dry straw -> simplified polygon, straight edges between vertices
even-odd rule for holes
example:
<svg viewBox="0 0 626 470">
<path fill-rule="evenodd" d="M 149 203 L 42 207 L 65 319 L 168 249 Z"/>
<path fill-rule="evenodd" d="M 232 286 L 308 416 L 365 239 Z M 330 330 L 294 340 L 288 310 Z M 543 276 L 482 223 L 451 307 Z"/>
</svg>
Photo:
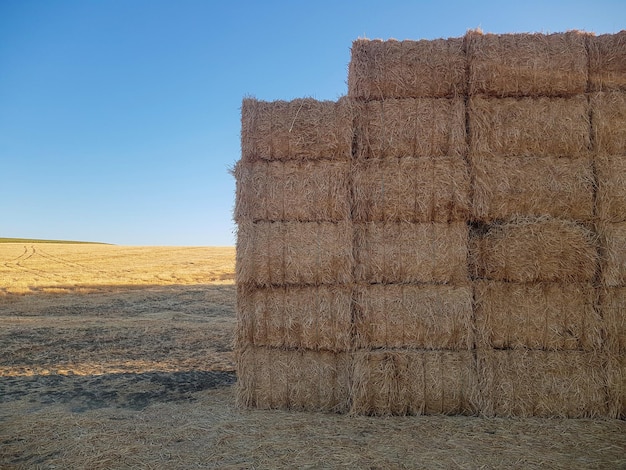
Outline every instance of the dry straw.
<svg viewBox="0 0 626 470">
<path fill-rule="evenodd" d="M 600 309 L 602 316 L 604 328 L 606 332 L 605 340 L 604 344 L 608 352 L 615 355 L 626 355 L 626 287 L 614 287 L 612 288 L 605 288 L 600 290 Z"/>
<path fill-rule="evenodd" d="M 476 414 L 477 410 L 474 404 L 477 380 L 475 373 L 474 359 L 471 351 L 428 351 L 406 350 L 374 350 L 355 353 L 353 372 L 352 401 L 351 412 L 356 414 L 387 415 Z"/>
<path fill-rule="evenodd" d="M 247 220 L 258 221 L 262 220 L 273 221 L 326 221 L 335 222 L 349 218 L 350 214 L 349 161 L 268 161 L 249 162 L 239 161 L 234 171 L 237 182 L 237 193 L 235 211 L 235 220 L 240 221 Z"/>
<path fill-rule="evenodd" d="M 335 223 L 323 222 L 300 223 L 296 222 L 262 222 L 254 223 L 246 221 L 238 224 L 236 272 L 237 283 L 252 284 L 259 286 L 313 284 L 344 284 L 352 281 L 352 240 L 353 236 L 351 224 L 344 222 Z"/>
<path fill-rule="evenodd" d="M 465 222 L 454 222 L 449 224 L 427 223 L 418 224 L 406 223 L 371 223 L 355 224 L 355 275 L 358 281 L 370 283 L 413 283 L 420 282 L 461 284 L 467 282 L 468 228 Z"/>
<path fill-rule="evenodd" d="M 607 34 L 588 38 L 589 62 L 589 80 L 591 89 L 595 91 L 618 90 L 626 90 L 626 29 L 616 34 Z"/>
<path fill-rule="evenodd" d="M 480 404 L 481 412 L 488 416 L 519 417 L 553 417 L 574 418 L 606 416 L 608 399 L 606 387 L 607 381 L 602 356 L 592 352 L 570 351 L 494 350 L 479 350 L 477 354 L 480 383 Z"/>
<path fill-rule="evenodd" d="M 626 222 L 615 223 L 605 222 L 599 222 L 597 227 L 602 255 L 601 281 L 604 286 L 615 287 L 626 286 Z"/>
<path fill-rule="evenodd" d="M 358 348 L 396 348 L 470 350 L 473 346 L 472 322 L 473 324 L 472 295 L 472 288 L 443 285 L 380 285 L 361 286 L 357 288 L 355 307 L 355 328 Z"/>
<path fill-rule="evenodd" d="M 323 351 L 291 350 L 249 346 L 238 350 L 237 404 L 242 407 L 249 408 L 309 410 L 332 412 L 347 412 L 349 403 L 350 360 L 348 354 Z"/>
<path fill-rule="evenodd" d="M 285 101 L 267 102 L 249 98 L 242 101 L 242 127 L 241 132 L 242 160 L 258 160 L 347 159 L 351 158 L 352 134 L 352 112 L 349 99 L 341 99 L 336 102 L 330 101 L 318 101 L 308 98 Z"/>
<path fill-rule="evenodd" d="M 475 303 L 476 343 L 478 348 L 517 349 L 524 348 L 540 350 L 598 350 L 602 342 L 602 320 L 594 308 L 595 298 L 595 290 L 591 283 L 535 283 L 531 284 L 490 281 L 478 281 L 474 283 L 475 295 Z"/>
<path fill-rule="evenodd" d="M 595 157 L 595 167 L 597 180 L 596 209 L 597 216 L 601 220 L 613 222 L 622 222 L 626 221 L 626 155 L 621 155 L 611 156 L 604 155 Z"/>
<path fill-rule="evenodd" d="M 587 54 L 585 42 L 587 34 L 575 31 L 553 34 L 482 34 L 471 30 L 466 36 L 468 53 L 469 73 L 469 94 L 483 94 L 500 97 L 509 96 L 564 96 L 584 93 L 587 85 Z"/>
<path fill-rule="evenodd" d="M 486 226 L 484 233 L 477 229 L 473 234 L 470 245 L 470 261 L 472 265 L 472 273 L 475 277 L 485 279 L 518 282 L 588 282 L 594 279 L 598 258 L 595 234 L 583 226 L 571 221 L 542 217 L 538 218 L 517 218 L 510 221 Z"/>
<path fill-rule="evenodd" d="M 591 95 L 591 105 L 594 143 L 596 152 L 601 155 L 616 155 L 626 156 L 626 91 L 616 92 L 596 93 Z"/>
<path fill-rule="evenodd" d="M 419 99 L 386 99 L 382 101 L 373 101 L 357 105 L 358 112 L 355 117 L 356 134 L 357 138 L 356 154 L 360 158 L 425 157 L 462 156 L 467 154 L 465 116 L 465 105 L 462 98 L 451 99 L 421 98 Z"/>
<path fill-rule="evenodd" d="M 609 404 L 609 416 L 615 418 L 622 419 L 626 419 L 626 355 L 622 353 L 618 355 L 611 355 L 607 362 L 607 369 Z"/>
<path fill-rule="evenodd" d="M 351 348 L 352 321 L 351 312 L 352 288 L 343 286 L 322 286 L 255 288 L 240 286 L 238 290 L 238 341 L 240 345 L 250 344 L 282 348 L 303 348 L 313 350 L 347 351 Z"/>
<path fill-rule="evenodd" d="M 431 222 L 446 222 L 467 220 L 470 210 L 470 190 L 469 173 L 465 160 L 461 157 L 438 157 L 432 158 L 424 158 L 376 159 L 361 162 L 353 167 L 353 219 L 360 222 L 375 221 Z"/>
<path fill-rule="evenodd" d="M 487 222 L 499 219 L 506 219 L 515 216 L 550 216 L 583 221 L 591 220 L 594 215 L 594 202 L 595 182 L 592 161 L 586 158 L 532 157 L 500 157 L 474 158 L 472 167 L 473 183 L 473 213 L 475 219 Z"/>
<path fill-rule="evenodd" d="M 581 95 L 570 98 L 492 98 L 474 97 L 469 100 L 470 153 L 472 158 L 498 156 L 563 157 L 576 157 L 589 155 L 590 134 L 589 107 L 585 96 Z"/>
<path fill-rule="evenodd" d="M 463 38 L 411 41 L 402 41 L 390 40 L 386 41 L 361 39 L 353 42 L 348 77 L 348 95 L 353 98 L 369 100 L 377 100 L 389 98 L 448 97 L 463 95 L 466 89 L 466 61 Z"/>
</svg>

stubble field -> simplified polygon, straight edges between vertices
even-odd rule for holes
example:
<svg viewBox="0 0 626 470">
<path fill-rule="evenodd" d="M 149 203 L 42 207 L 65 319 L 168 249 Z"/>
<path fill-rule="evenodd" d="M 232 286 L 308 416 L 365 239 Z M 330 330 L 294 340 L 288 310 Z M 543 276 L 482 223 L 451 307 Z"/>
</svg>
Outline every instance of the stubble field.
<svg viewBox="0 0 626 470">
<path fill-rule="evenodd" d="M 232 347 L 235 319 L 234 248 L 197 247 L 122 247 L 118 246 L 27 243 L 0 243 L 0 468 L 161 468 L 166 469 L 225 468 L 626 468 L 626 422 L 617 420 L 497 419 L 445 416 L 376 418 L 357 416 L 235 409 L 234 402 L 235 367 Z"/>
</svg>

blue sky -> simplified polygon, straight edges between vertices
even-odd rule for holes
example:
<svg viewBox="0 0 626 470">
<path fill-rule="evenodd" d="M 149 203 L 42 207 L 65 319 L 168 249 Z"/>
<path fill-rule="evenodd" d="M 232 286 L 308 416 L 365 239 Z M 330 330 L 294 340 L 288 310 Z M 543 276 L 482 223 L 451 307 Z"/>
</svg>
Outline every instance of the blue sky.
<svg viewBox="0 0 626 470">
<path fill-rule="evenodd" d="M 557 32 L 574 29 L 610 34 L 626 28 L 626 4 L 623 0 L 493 2 L 463 1 L 357 1 L 324 0 L 308 1 L 88 0 L 0 0 L 0 236 L 102 241 L 126 245 L 234 245 L 235 238 L 232 217 L 235 182 L 228 172 L 240 155 L 240 104 L 245 95 L 267 100 L 309 97 L 334 100 L 345 94 L 351 43 L 358 38 L 430 39 L 462 36 L 466 30 L 480 27 L 486 32 Z"/>
</svg>

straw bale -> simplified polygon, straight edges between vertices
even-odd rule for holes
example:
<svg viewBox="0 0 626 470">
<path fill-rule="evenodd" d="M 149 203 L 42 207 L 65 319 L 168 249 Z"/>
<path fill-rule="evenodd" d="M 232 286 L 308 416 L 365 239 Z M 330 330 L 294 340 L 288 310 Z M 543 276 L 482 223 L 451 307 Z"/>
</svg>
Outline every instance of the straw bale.
<svg viewBox="0 0 626 470">
<path fill-rule="evenodd" d="M 475 302 L 476 342 L 478 348 L 516 349 L 523 348 L 542 350 L 598 350 L 602 342 L 602 323 L 599 313 L 594 309 L 595 291 L 591 283 L 540 283 L 526 284 L 491 281 L 475 281 Z"/>
<path fill-rule="evenodd" d="M 261 221 L 326 221 L 335 222 L 350 218 L 349 182 L 350 164 L 346 161 L 270 161 L 249 162 L 239 161 L 235 169 L 237 184 L 237 194 L 235 210 L 235 219 L 239 221 L 244 220 Z"/>
<path fill-rule="evenodd" d="M 469 100 L 470 157 L 513 156 L 529 156 L 576 157 L 588 155 L 590 144 L 590 125 L 588 103 L 584 95 L 568 98 L 494 98 L 474 97 Z"/>
<path fill-rule="evenodd" d="M 471 351 L 430 351 L 408 350 L 374 350 L 355 353 L 353 376 L 351 412 L 355 414 L 378 415 L 412 415 L 457 414 L 474 415 L 477 411 L 474 404 L 477 387 L 474 358 Z"/>
<path fill-rule="evenodd" d="M 421 157 L 423 158 L 377 159 L 364 161 L 353 167 L 353 193 L 354 197 L 353 220 L 361 222 L 376 221 L 430 222 L 449 222 L 469 219 L 470 209 L 470 189 L 469 174 L 466 162 L 462 157 Z"/>
<path fill-rule="evenodd" d="M 608 412 L 606 387 L 607 381 L 602 356 L 592 352 L 574 351 L 493 350 L 479 350 L 477 354 L 481 399 L 481 412 L 488 416 L 519 417 L 557 417 L 574 418 L 606 416 Z"/>
<path fill-rule="evenodd" d="M 595 166 L 597 182 L 596 205 L 596 212 L 599 219 L 612 222 L 622 222 L 626 221 L 626 154 L 617 156 L 597 156 L 595 159 Z"/>
<path fill-rule="evenodd" d="M 410 41 L 359 39 L 353 42 L 348 77 L 348 96 L 359 99 L 376 100 L 391 98 L 451 97 L 465 94 L 466 84 L 466 61 L 463 38 Z"/>
<path fill-rule="evenodd" d="M 575 222 L 544 217 L 537 218 L 516 218 L 509 221 L 485 226 L 483 234 L 478 230 L 473 231 L 470 246 L 470 260 L 473 276 L 482 279 L 518 282 L 585 282 L 594 280 L 598 260 L 597 243 L 594 233 Z"/>
<path fill-rule="evenodd" d="M 350 100 L 343 98 L 336 101 L 319 101 L 309 98 L 296 99 L 292 101 L 275 101 L 269 102 L 248 98 L 243 100 L 242 106 L 241 143 L 242 159 L 249 160 L 349 159 L 351 155 L 353 128 Z"/>
<path fill-rule="evenodd" d="M 305 410 L 333 412 L 344 412 L 348 411 L 349 395 L 350 359 L 349 354 L 324 351 L 292 350 L 249 346 L 238 351 L 238 361 L 236 399 L 239 407 L 248 408 Z"/>
<path fill-rule="evenodd" d="M 468 280 L 467 264 L 468 246 L 468 226 L 463 222 L 453 222 L 449 224 L 430 223 L 378 222 L 355 224 L 355 256 L 356 260 L 355 275 L 358 281 L 373 283 L 413 283 L 418 282 L 462 284 Z"/>
<path fill-rule="evenodd" d="M 626 419 L 626 355 L 622 354 L 610 356 L 607 362 L 608 387 L 609 405 L 609 418 Z"/>
<path fill-rule="evenodd" d="M 283 348 L 301 348 L 315 350 L 345 351 L 351 348 L 352 315 L 351 311 L 352 287 L 340 286 L 275 287 L 265 288 L 251 288 L 239 285 L 237 303 L 238 329 L 238 343 Z"/>
<path fill-rule="evenodd" d="M 471 30 L 467 35 L 467 41 L 469 72 L 469 94 L 483 94 L 500 97 L 509 96 L 564 96 L 584 93 L 587 85 L 587 54 L 585 40 L 587 34 L 576 31 L 552 34 L 482 34 Z"/>
<path fill-rule="evenodd" d="M 596 152 L 602 155 L 619 155 L 626 158 L 626 91 L 602 92 L 592 94 L 590 101 L 592 116 L 593 139 Z"/>
<path fill-rule="evenodd" d="M 475 158 L 472 165 L 473 183 L 473 210 L 475 219 L 488 222 L 497 219 L 504 219 L 516 216 L 551 216 L 584 221 L 592 219 L 594 214 L 594 203 L 595 181 L 592 160 L 585 158 L 533 157 L 490 157 L 488 158 Z"/>
<path fill-rule="evenodd" d="M 614 287 L 612 288 L 605 288 L 600 290 L 600 309 L 602 316 L 605 333 L 605 338 L 604 343 L 608 352 L 618 355 L 626 355 L 626 287 Z"/>
<path fill-rule="evenodd" d="M 387 99 L 383 101 L 373 101 L 358 105 L 359 110 L 355 119 L 357 141 L 356 154 L 360 158 L 426 157 L 462 156 L 467 154 L 465 115 L 465 104 L 462 98 L 451 99 L 441 98 L 421 98 L 417 99 Z"/>
<path fill-rule="evenodd" d="M 353 236 L 351 224 L 347 222 L 332 223 L 328 222 L 255 222 L 239 222 L 238 229 L 236 264 L 237 283 L 252 284 L 260 286 L 309 284 L 315 285 L 324 284 L 344 284 L 352 281 L 352 240 Z"/>
<path fill-rule="evenodd" d="M 612 287 L 626 286 L 626 222 L 615 223 L 605 222 L 601 222 L 597 224 L 597 228 L 602 256 L 601 277 L 602 285 Z"/>
<path fill-rule="evenodd" d="M 623 30 L 615 34 L 606 34 L 588 38 L 589 62 L 589 78 L 590 86 L 592 91 L 618 90 L 626 90 L 626 30 Z"/>
<path fill-rule="evenodd" d="M 371 348 L 389 347 L 394 348 L 406 347 L 420 349 L 435 349 L 468 350 L 473 347 L 473 327 L 472 289 L 468 287 L 461 287 L 445 285 L 378 285 L 357 287 L 356 301 L 355 328 L 358 347 Z"/>
</svg>

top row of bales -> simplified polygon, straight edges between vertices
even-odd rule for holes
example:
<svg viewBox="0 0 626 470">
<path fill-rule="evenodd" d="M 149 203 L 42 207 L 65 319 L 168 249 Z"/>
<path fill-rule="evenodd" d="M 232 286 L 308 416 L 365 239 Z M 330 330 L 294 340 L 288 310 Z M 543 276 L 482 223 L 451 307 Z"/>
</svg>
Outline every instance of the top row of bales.
<svg viewBox="0 0 626 470">
<path fill-rule="evenodd" d="M 396 98 L 448 97 L 482 95 L 498 97 L 546 96 L 564 97 L 594 91 L 626 90 L 626 31 L 598 36 L 576 31 L 553 34 L 484 34 L 471 30 L 464 38 L 412 41 L 357 40 L 353 44 L 348 83 L 349 97 L 366 100 Z"/>
</svg>

